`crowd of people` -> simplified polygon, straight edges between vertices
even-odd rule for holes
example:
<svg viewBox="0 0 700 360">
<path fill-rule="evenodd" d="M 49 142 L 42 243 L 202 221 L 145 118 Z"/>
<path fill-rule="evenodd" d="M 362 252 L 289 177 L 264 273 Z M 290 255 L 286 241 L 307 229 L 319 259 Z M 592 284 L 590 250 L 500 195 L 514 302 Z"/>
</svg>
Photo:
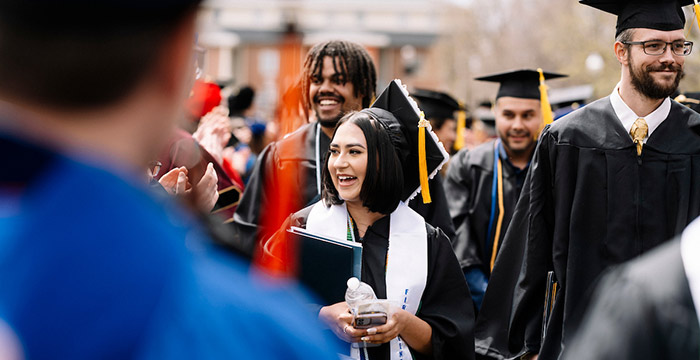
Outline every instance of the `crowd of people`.
<svg viewBox="0 0 700 360">
<path fill-rule="evenodd" d="M 683 7 L 693 0 L 583 0 L 579 2 L 618 16 L 613 51 L 620 65 L 620 81 L 608 95 L 554 120 L 544 84 L 567 75 L 535 69 L 507 70 L 473 79 L 499 83 L 493 105 L 471 111 L 452 95 L 435 89 L 417 88 L 397 80 L 378 85 L 375 62 L 362 44 L 336 39 L 314 44 L 306 55 L 299 80 L 280 102 L 304 124 L 288 134 L 277 133 L 288 125 L 256 116 L 254 87 L 245 84 L 226 91 L 197 71 L 192 58 L 200 0 L 121 2 L 108 0 L 88 6 L 90 12 L 114 14 L 104 21 L 81 15 L 87 5 L 83 1 L 42 2 L 47 12 L 37 13 L 30 2 L 8 0 L 0 4 L 0 141 L 5 166 L 0 174 L 0 359 L 181 359 L 621 359 L 696 358 L 700 356 L 700 222 L 700 116 L 694 94 L 677 95 L 686 59 L 694 45 L 686 39 Z M 299 258 L 291 228 L 316 236 L 362 245 L 359 278 L 392 306 L 381 323 L 361 327 L 349 302 L 325 302 L 296 280 Z"/>
</svg>

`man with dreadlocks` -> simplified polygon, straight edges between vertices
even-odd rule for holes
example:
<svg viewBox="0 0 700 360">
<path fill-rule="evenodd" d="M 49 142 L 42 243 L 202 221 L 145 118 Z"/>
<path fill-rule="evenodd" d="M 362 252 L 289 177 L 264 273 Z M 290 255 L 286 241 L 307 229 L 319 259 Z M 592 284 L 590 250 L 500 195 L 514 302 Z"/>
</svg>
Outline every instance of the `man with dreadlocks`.
<svg viewBox="0 0 700 360">
<path fill-rule="evenodd" d="M 281 140 L 267 146 L 260 155 L 233 218 L 233 226 L 238 237 L 237 242 L 245 245 L 251 255 L 258 240 L 269 238 L 290 214 L 320 200 L 321 168 L 316 164 L 322 164 L 329 147 L 335 125 L 348 112 L 368 107 L 374 98 L 376 85 L 376 70 L 370 55 L 362 46 L 348 41 L 334 40 L 317 44 L 307 53 L 301 81 L 303 108 L 310 111 L 317 121 L 304 125 Z M 418 197 L 409 204 L 432 225 L 441 228 L 451 239 L 455 233 L 450 219 L 442 183 L 434 178 L 430 183 L 432 204 L 424 204 Z M 285 187 L 293 191 L 284 191 Z"/>
</svg>

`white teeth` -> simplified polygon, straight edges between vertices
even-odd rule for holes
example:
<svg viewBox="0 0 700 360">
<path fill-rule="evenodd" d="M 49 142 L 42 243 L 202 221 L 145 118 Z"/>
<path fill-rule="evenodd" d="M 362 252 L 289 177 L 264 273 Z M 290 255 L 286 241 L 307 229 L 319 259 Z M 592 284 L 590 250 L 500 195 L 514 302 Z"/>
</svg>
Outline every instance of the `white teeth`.
<svg viewBox="0 0 700 360">
<path fill-rule="evenodd" d="M 328 105 L 334 105 L 338 103 L 339 102 L 335 100 L 331 100 L 325 99 L 327 100 L 321 100 L 320 99 L 319 104 L 323 106 Z"/>
<path fill-rule="evenodd" d="M 347 176 L 340 176 L 337 178 L 341 181 L 349 180 L 354 179 L 355 179 L 355 177 Z"/>
</svg>

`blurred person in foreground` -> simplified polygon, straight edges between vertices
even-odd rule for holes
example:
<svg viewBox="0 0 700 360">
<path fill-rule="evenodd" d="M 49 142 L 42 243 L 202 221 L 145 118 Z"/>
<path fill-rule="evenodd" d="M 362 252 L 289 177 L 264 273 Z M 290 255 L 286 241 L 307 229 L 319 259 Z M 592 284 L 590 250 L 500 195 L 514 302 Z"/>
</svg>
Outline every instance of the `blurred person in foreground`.
<svg viewBox="0 0 700 360">
<path fill-rule="evenodd" d="M 477 80 L 500 83 L 493 111 L 498 138 L 471 149 L 460 150 L 452 159 L 444 182 L 451 216 L 457 232 L 453 245 L 468 283 L 476 308 L 480 308 L 498 250 L 507 229 L 524 182 L 543 122 L 539 85 L 539 72 L 532 70 L 518 70 L 477 78 Z M 565 76 L 553 73 L 543 73 L 546 80 Z"/>
<path fill-rule="evenodd" d="M 256 244 L 273 234 L 290 214 L 318 201 L 321 194 L 321 166 L 326 156 L 335 125 L 347 112 L 368 107 L 375 95 L 376 81 L 376 70 L 370 55 L 361 45 L 349 41 L 333 40 L 317 44 L 310 49 L 305 59 L 301 82 L 301 92 L 304 108 L 314 113 L 316 121 L 304 125 L 281 140 L 268 145 L 258 158 L 233 219 L 233 226 L 240 238 L 233 241 L 249 244 L 248 249 L 253 254 Z M 409 204 L 432 225 L 441 229 L 451 238 L 454 232 L 449 216 L 442 184 L 434 180 L 429 184 L 433 202 L 429 204 L 414 201 Z"/>
<path fill-rule="evenodd" d="M 609 271 L 598 284 L 593 299 L 578 333 L 564 351 L 563 359 L 588 360 L 696 359 L 700 357 L 700 327 L 699 323 L 700 291 L 700 219 L 696 219 L 683 231 L 682 235 L 638 258 Z"/>
<path fill-rule="evenodd" d="M 688 0 L 678 1 L 581 0 L 585 4 L 618 15 L 614 53 L 621 66 L 621 79 L 611 94 L 565 116 L 544 129 L 535 150 L 522 192 L 496 261 L 477 321 L 477 353 L 493 357 L 516 357 L 556 359 L 578 330 L 591 286 L 600 274 L 609 267 L 638 256 L 682 232 L 688 223 L 700 214 L 700 192 L 696 186 L 700 181 L 700 140 L 687 128 L 700 122 L 700 115 L 670 99 L 682 77 L 685 58 L 693 48 L 684 35 L 685 18 L 681 6 L 693 2 Z"/>
<path fill-rule="evenodd" d="M 188 213 L 167 198 L 157 199 L 148 191 L 143 171 L 167 139 L 181 108 L 190 80 L 196 13 L 200 1 L 111 1 L 89 2 L 68 0 L 59 2 L 3 1 L 0 5 L 0 144 L 3 156 L 0 177 L 0 339 L 2 355 L 13 352 L 27 359 L 282 359 L 335 358 L 334 339 L 326 339 L 319 331 L 314 318 L 300 307 L 301 295 L 282 289 L 268 289 L 262 281 L 250 279 L 247 264 L 214 248 Z"/>
<path fill-rule="evenodd" d="M 265 250 L 280 247 L 289 226 L 301 227 L 313 234 L 336 239 L 345 239 L 362 244 L 361 279 L 372 287 L 378 299 L 392 300 L 398 309 L 391 311 L 385 324 L 364 329 L 353 326 L 349 305 L 344 301 L 320 307 L 319 316 L 339 338 L 352 343 L 365 342 L 382 345 L 363 349 L 347 346 L 354 359 L 472 359 L 474 355 L 472 330 L 474 317 L 468 289 L 448 239 L 442 230 L 433 227 L 405 204 L 422 189 L 417 162 L 420 157 L 419 132 L 423 131 L 417 107 L 396 79 L 379 97 L 371 108 L 347 114 L 339 122 L 331 138 L 329 154 L 323 164 L 322 200 L 293 214 L 277 234 L 266 243 Z M 448 155 L 434 134 L 426 128 L 425 141 L 426 168 L 425 177 L 437 175 L 438 169 L 446 163 Z M 422 201 L 422 193 L 417 200 Z"/>
</svg>

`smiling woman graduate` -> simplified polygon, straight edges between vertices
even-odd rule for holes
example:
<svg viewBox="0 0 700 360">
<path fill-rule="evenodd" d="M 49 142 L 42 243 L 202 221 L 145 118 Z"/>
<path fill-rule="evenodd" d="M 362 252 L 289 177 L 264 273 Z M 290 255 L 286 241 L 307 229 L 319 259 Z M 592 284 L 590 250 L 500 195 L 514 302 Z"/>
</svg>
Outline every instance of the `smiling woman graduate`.
<svg viewBox="0 0 700 360">
<path fill-rule="evenodd" d="M 472 331 L 474 316 L 468 288 L 448 239 L 442 231 L 426 223 L 423 218 L 404 204 L 420 190 L 420 145 L 425 149 L 424 180 L 436 174 L 448 157 L 417 108 L 399 81 L 393 81 L 370 108 L 348 114 L 340 120 L 335 130 L 323 171 L 322 200 L 294 214 L 286 225 L 303 227 L 312 233 L 361 243 L 363 247 L 361 276 L 374 290 L 378 298 L 391 300 L 402 305 L 385 324 L 369 329 L 354 328 L 351 323 L 352 317 L 345 301 L 322 307 L 318 315 L 339 338 L 347 342 L 364 341 L 381 345 L 350 354 L 355 358 L 387 359 L 470 359 L 474 356 Z M 421 144 L 419 123 L 428 128 Z"/>
</svg>

